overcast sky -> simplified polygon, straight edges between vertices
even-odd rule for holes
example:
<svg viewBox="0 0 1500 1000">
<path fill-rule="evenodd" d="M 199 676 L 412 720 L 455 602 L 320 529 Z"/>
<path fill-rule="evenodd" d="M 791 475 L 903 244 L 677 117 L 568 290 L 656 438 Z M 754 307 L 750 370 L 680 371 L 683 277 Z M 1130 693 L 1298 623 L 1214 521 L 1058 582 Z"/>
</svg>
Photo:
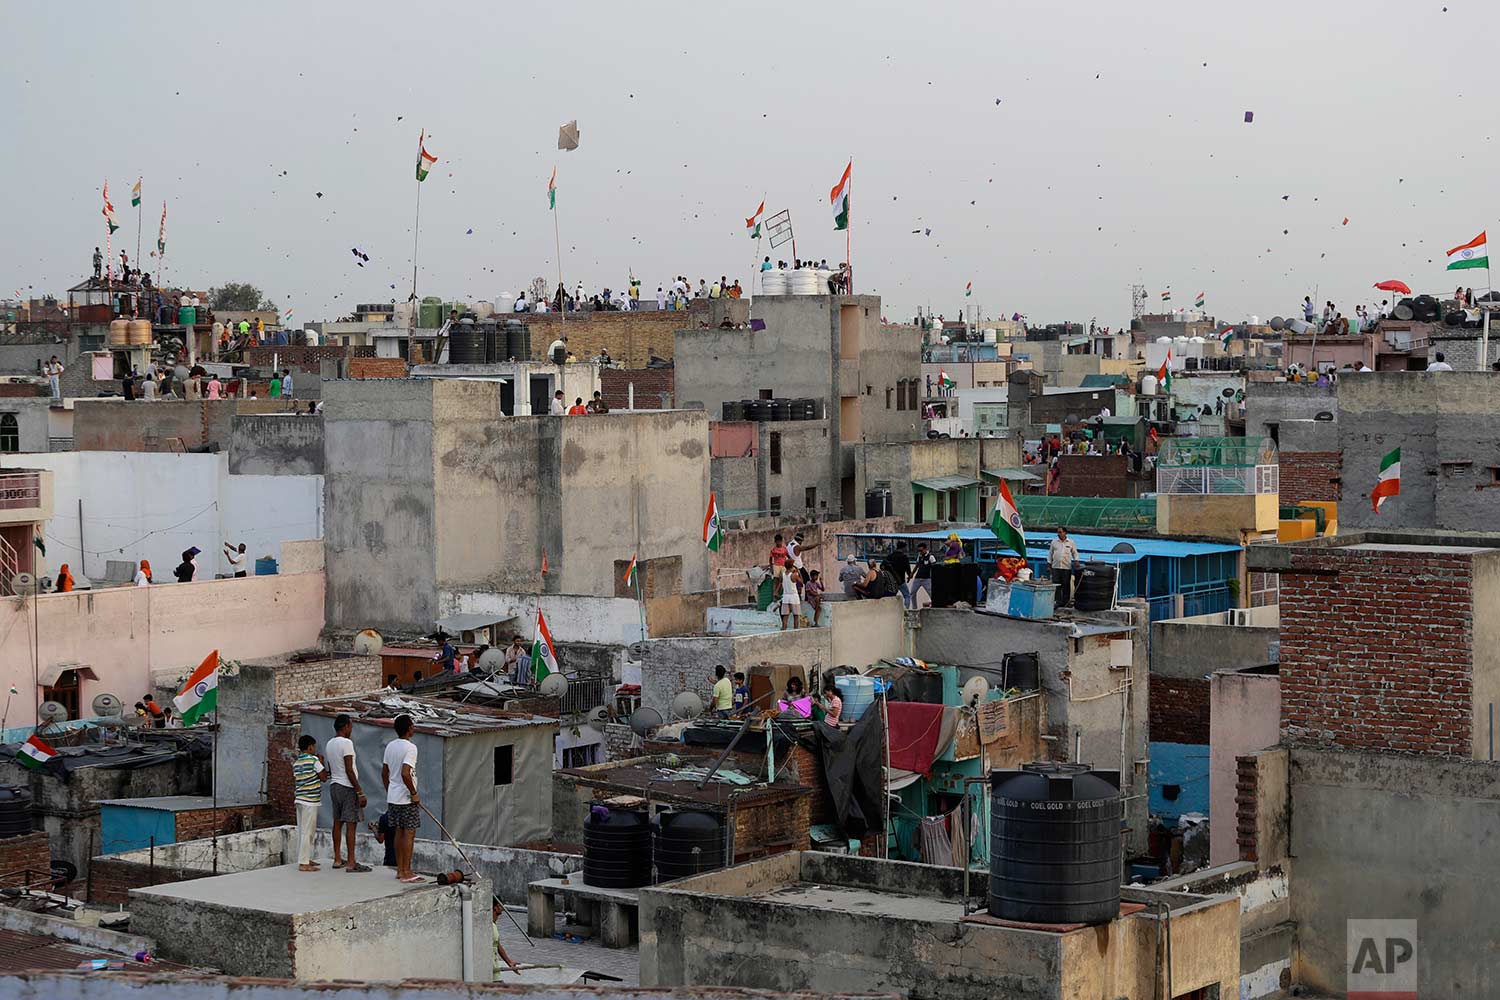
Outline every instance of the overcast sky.
<svg viewBox="0 0 1500 1000">
<path fill-rule="evenodd" d="M 134 255 L 138 228 L 129 187 L 144 176 L 144 250 L 153 246 L 163 199 L 169 204 L 167 278 L 200 287 L 236 279 L 258 284 L 298 321 L 335 317 L 356 303 L 404 298 L 410 292 L 417 136 L 424 127 L 438 162 L 422 190 L 419 294 L 490 300 L 558 270 L 545 183 L 557 165 L 564 280 L 597 289 L 639 275 L 648 294 L 672 276 L 748 278 L 756 253 L 743 224 L 764 195 L 768 213 L 790 209 L 801 255 L 842 258 L 845 236 L 833 231 L 827 194 L 852 156 L 855 291 L 881 293 L 888 318 L 909 317 L 920 303 L 954 317 L 968 280 L 988 315 L 1024 312 L 1034 321 L 1126 322 L 1133 281 L 1186 306 L 1200 290 L 1220 318 L 1290 313 L 1305 293 L 1352 310 L 1380 279 L 1401 278 L 1420 290 L 1452 292 L 1442 251 L 1467 241 L 1496 218 L 1494 71 L 1500 4 L 1478 0 L 1266 0 L 1253 4 L 1073 2 L 659 4 L 422 2 L 9 3 L 0 18 L 10 43 L 0 66 L 0 125 L 10 150 L 1 162 L 0 294 L 61 292 L 87 272 L 92 247 L 103 242 L 100 187 L 107 178 L 122 226 L 114 241 Z M 576 117 L 583 137 L 577 152 L 556 150 L 557 126 Z"/>
</svg>

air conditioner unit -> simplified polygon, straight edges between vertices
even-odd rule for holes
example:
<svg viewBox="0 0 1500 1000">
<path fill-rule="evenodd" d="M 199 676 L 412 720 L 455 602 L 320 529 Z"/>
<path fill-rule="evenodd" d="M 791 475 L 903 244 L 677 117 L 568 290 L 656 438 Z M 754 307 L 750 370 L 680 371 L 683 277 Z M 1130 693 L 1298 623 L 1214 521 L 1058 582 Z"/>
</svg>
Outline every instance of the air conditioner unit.
<svg viewBox="0 0 1500 1000">
<path fill-rule="evenodd" d="M 979 495 L 983 498 L 996 498 L 998 495 L 998 486 L 991 484 L 984 484 L 980 486 Z"/>
<path fill-rule="evenodd" d="M 1227 624 L 1231 626 L 1248 626 L 1252 624 L 1251 617 L 1251 609 L 1228 609 L 1227 614 Z"/>
</svg>

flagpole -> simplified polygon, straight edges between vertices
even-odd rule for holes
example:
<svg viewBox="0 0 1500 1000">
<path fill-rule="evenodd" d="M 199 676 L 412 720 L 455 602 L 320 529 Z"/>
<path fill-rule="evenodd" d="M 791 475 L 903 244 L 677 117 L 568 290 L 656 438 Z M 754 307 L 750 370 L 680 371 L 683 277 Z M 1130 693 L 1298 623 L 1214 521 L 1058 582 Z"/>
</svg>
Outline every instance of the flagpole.
<svg viewBox="0 0 1500 1000">
<path fill-rule="evenodd" d="M 554 219 L 554 229 L 559 285 L 563 290 L 563 294 L 559 301 L 559 310 L 562 315 L 560 322 L 566 324 L 566 304 L 564 300 L 566 296 L 566 289 L 564 285 L 560 244 L 560 228 L 555 203 L 555 191 L 550 200 L 550 206 Z"/>
<path fill-rule="evenodd" d="M 854 295 L 852 257 L 852 209 L 848 214 L 848 218 L 846 226 L 846 263 L 849 273 L 848 287 L 845 294 Z M 848 187 L 846 191 L 846 209 L 852 207 L 852 155 L 849 162 L 850 172 L 850 178 Z"/>
<path fill-rule="evenodd" d="M 138 270 L 141 266 L 141 232 L 143 224 L 143 192 L 132 192 L 138 195 L 135 199 L 138 212 L 137 239 L 137 264 Z M 138 178 L 138 186 L 139 188 L 142 178 Z"/>
<path fill-rule="evenodd" d="M 413 276 L 411 297 L 409 301 L 416 302 L 417 296 L 418 255 L 420 215 L 420 194 L 423 184 L 419 178 L 416 183 L 416 202 L 414 222 Z M 415 317 L 415 308 L 412 313 Z M 432 360 L 436 362 L 436 357 Z"/>
</svg>

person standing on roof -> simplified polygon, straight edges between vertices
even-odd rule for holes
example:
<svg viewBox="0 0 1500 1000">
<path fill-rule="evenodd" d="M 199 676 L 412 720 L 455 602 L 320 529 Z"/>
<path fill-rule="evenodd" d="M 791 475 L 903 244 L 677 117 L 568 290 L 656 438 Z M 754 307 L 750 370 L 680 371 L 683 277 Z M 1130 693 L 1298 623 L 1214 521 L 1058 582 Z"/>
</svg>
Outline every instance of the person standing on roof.
<svg viewBox="0 0 1500 1000">
<path fill-rule="evenodd" d="M 328 768 L 316 754 L 316 739 L 304 733 L 298 740 L 299 753 L 292 765 L 292 774 L 294 782 L 298 853 L 298 870 L 304 872 L 319 871 L 320 867 L 314 859 L 314 848 L 323 783 L 328 781 Z"/>
<path fill-rule="evenodd" d="M 438 653 L 434 656 L 434 660 L 438 662 L 440 670 L 445 673 L 451 673 L 455 672 L 456 649 L 451 642 L 451 637 L 441 633 L 442 646 Z"/>
<path fill-rule="evenodd" d="M 356 834 L 367 799 L 358 779 L 355 749 L 351 736 L 352 721 L 349 715 L 341 713 L 334 720 L 335 737 L 327 743 L 327 755 L 331 762 L 330 792 L 333 818 L 332 842 L 333 846 L 333 868 L 342 868 L 351 873 L 370 872 L 370 868 L 357 862 L 355 856 Z M 340 847 L 344 847 L 344 858 L 340 857 Z"/>
<path fill-rule="evenodd" d="M 232 577 L 241 578 L 246 577 L 245 562 L 246 545 L 241 542 L 237 547 L 226 540 L 223 547 L 224 555 L 229 564 Z"/>
<path fill-rule="evenodd" d="M 728 718 L 733 709 L 734 699 L 733 685 L 723 665 L 716 665 L 714 669 L 715 682 L 712 689 L 713 709 L 715 716 L 721 718 Z"/>
<path fill-rule="evenodd" d="M 1053 582 L 1058 586 L 1058 607 L 1070 607 L 1073 600 L 1073 578 L 1079 562 L 1077 546 L 1069 537 L 1065 528 L 1058 526 L 1056 536 L 1050 543 L 1048 560 Z"/>
<path fill-rule="evenodd" d="M 413 849 L 416 832 L 420 825 L 420 797 L 418 793 L 417 770 L 418 749 L 409 738 L 413 730 L 413 723 L 410 715 L 402 714 L 394 719 L 394 728 L 397 738 L 387 745 L 383 755 L 382 773 L 392 824 L 395 828 L 397 880 L 406 883 L 419 883 L 425 881 L 411 871 Z"/>
</svg>

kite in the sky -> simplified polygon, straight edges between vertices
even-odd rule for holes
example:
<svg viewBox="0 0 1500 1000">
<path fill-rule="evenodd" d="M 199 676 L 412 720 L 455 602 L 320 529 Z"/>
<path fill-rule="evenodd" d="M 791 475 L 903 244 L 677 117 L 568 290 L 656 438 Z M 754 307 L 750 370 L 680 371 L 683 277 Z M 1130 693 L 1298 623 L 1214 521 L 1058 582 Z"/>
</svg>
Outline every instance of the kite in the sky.
<svg viewBox="0 0 1500 1000">
<path fill-rule="evenodd" d="M 577 121 L 573 120 L 561 126 L 559 130 L 558 141 L 558 150 L 574 150 L 578 148 L 579 140 L 579 131 Z"/>
<path fill-rule="evenodd" d="M 1254 113 L 1251 111 L 1246 111 L 1244 114 L 1244 123 L 1252 123 L 1254 118 Z"/>
</svg>

